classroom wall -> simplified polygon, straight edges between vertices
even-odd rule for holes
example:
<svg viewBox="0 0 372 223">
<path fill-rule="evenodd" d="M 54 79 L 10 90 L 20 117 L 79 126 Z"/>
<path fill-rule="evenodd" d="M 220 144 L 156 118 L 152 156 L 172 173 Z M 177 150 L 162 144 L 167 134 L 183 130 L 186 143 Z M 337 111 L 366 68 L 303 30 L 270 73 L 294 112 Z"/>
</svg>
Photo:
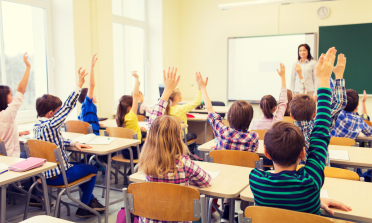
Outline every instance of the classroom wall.
<svg viewBox="0 0 372 223">
<path fill-rule="evenodd" d="M 179 86 L 185 99 L 192 99 L 195 94 L 195 88 L 190 86 L 195 82 L 193 74 L 197 71 L 210 78 L 208 90 L 211 100 L 227 101 L 227 37 L 287 34 L 295 33 L 318 32 L 318 26 L 351 24 L 358 23 L 372 23 L 372 15 L 369 11 L 372 7 L 372 0 L 349 0 L 329 2 L 321 2 L 285 5 L 281 6 L 271 5 L 248 7 L 223 11 L 218 8 L 218 4 L 242 2 L 247 0 L 163 0 L 163 9 L 164 59 L 163 63 L 165 67 L 173 63 L 178 63 L 182 77 Z M 316 12 L 317 8 L 323 5 L 330 7 L 331 13 L 327 19 L 318 19 Z M 367 103 L 367 109 L 372 112 L 372 98 Z M 258 106 L 254 104 L 256 118 L 260 113 Z M 181 46 L 170 47 L 170 44 L 178 44 Z"/>
</svg>

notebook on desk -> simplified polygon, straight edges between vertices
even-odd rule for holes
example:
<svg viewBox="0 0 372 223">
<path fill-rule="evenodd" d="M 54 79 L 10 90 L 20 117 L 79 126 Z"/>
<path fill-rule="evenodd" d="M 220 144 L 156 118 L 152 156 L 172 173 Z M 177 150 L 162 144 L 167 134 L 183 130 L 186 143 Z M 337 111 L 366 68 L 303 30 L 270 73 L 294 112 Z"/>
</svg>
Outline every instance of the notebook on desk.
<svg viewBox="0 0 372 223">
<path fill-rule="evenodd" d="M 4 173 L 8 171 L 8 165 L 4 164 L 5 163 L 0 163 L 0 174 Z"/>
<path fill-rule="evenodd" d="M 8 170 L 10 171 L 23 172 L 39 167 L 43 166 L 46 162 L 46 159 L 37 158 L 33 157 L 29 157 L 29 158 L 9 166 Z"/>
<path fill-rule="evenodd" d="M 97 145 L 107 145 L 109 144 L 117 138 L 111 137 L 105 137 L 97 136 L 94 134 L 88 134 L 86 135 L 80 136 L 74 139 L 75 140 L 80 143 L 82 144 Z"/>
</svg>

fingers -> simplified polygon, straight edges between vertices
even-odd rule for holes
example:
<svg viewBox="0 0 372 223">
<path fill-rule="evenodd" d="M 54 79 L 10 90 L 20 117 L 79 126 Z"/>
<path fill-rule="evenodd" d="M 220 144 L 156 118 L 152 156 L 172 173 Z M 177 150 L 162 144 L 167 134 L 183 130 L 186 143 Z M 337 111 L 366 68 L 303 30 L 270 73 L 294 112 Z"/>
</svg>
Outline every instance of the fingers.
<svg viewBox="0 0 372 223">
<path fill-rule="evenodd" d="M 278 69 L 277 70 L 277 71 L 280 76 L 280 73 Z"/>
<path fill-rule="evenodd" d="M 327 206 L 323 206 L 323 209 L 327 212 L 332 215 L 334 215 L 334 211 L 333 211 Z"/>
<path fill-rule="evenodd" d="M 80 67 L 78 71 L 79 75 L 80 75 L 82 67 Z"/>
<path fill-rule="evenodd" d="M 166 81 L 166 74 L 164 69 L 163 71 L 163 76 L 164 84 Z"/>
<path fill-rule="evenodd" d="M 176 81 L 176 84 L 177 86 L 180 80 L 180 76 L 179 75 Z"/>
<path fill-rule="evenodd" d="M 206 87 L 208 83 L 208 76 L 206 79 L 206 85 L 205 83 Z"/>
<path fill-rule="evenodd" d="M 364 89 L 363 93 L 365 97 L 366 95 L 366 91 Z"/>
<path fill-rule="evenodd" d="M 81 147 L 79 143 L 76 143 L 75 146 L 81 153 L 82 151 Z"/>
</svg>

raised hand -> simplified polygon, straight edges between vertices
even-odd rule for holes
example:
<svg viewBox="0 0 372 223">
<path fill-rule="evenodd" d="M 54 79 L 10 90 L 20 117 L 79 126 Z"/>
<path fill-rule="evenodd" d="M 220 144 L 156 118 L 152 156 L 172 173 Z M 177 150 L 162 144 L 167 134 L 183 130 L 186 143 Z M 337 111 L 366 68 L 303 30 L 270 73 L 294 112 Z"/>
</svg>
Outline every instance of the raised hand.
<svg viewBox="0 0 372 223">
<path fill-rule="evenodd" d="M 322 55 L 320 58 L 318 63 L 316 67 L 316 75 L 319 81 L 319 86 L 329 88 L 329 80 L 331 76 L 333 68 L 333 65 L 335 60 L 335 56 L 337 51 L 334 46 L 327 51 L 327 52 L 325 56 Z"/>
<path fill-rule="evenodd" d="M 81 72 L 82 68 L 81 66 L 78 71 L 79 80 L 78 85 L 81 89 L 82 87 L 85 82 L 85 77 L 89 74 L 85 72 L 85 69 L 82 71 Z"/>
<path fill-rule="evenodd" d="M 296 64 L 295 70 L 297 74 L 298 74 L 300 79 L 303 79 L 302 70 L 301 66 L 298 64 Z"/>
<path fill-rule="evenodd" d="M 339 54 L 338 57 L 337 65 L 333 68 L 333 72 L 335 73 L 336 77 L 336 79 L 343 79 L 343 77 L 346 65 L 346 56 L 345 58 L 344 54 Z"/>
<path fill-rule="evenodd" d="M 197 72 L 196 75 L 196 81 L 199 87 L 200 89 L 201 87 L 201 89 L 206 87 L 208 83 L 208 76 L 205 81 L 204 81 L 200 72 Z"/>
<path fill-rule="evenodd" d="M 171 71 L 169 66 L 167 74 L 166 74 L 164 69 L 164 76 L 163 74 L 165 89 L 167 89 L 173 91 L 177 86 L 180 80 L 180 76 L 177 77 L 176 75 L 177 73 L 177 68 L 175 68 L 173 67 Z"/>
<path fill-rule="evenodd" d="M 31 68 L 31 65 L 28 60 L 28 56 L 27 52 L 23 55 L 23 59 L 25 64 L 27 68 Z"/>
<path fill-rule="evenodd" d="M 98 57 L 96 57 L 97 53 L 95 53 L 92 58 L 91 65 L 93 67 L 94 67 L 98 59 Z"/>
<path fill-rule="evenodd" d="M 277 71 L 280 77 L 283 78 L 285 77 L 285 67 L 283 63 L 281 63 L 280 66 L 280 72 L 277 68 Z"/>
<path fill-rule="evenodd" d="M 365 103 L 367 99 L 367 95 L 365 89 L 363 92 L 363 97 L 362 102 Z"/>
<path fill-rule="evenodd" d="M 139 79 L 139 77 L 137 73 L 137 71 L 132 71 L 132 76 L 136 78 L 137 79 Z"/>
</svg>

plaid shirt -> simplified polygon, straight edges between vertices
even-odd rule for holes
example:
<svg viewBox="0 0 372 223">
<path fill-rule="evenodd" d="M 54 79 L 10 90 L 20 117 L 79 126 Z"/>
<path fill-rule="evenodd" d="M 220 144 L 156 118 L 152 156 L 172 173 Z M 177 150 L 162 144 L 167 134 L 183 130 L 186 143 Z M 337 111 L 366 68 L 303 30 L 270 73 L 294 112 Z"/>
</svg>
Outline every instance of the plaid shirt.
<svg viewBox="0 0 372 223">
<path fill-rule="evenodd" d="M 187 156 L 181 155 L 180 161 L 176 161 L 177 174 L 172 171 L 166 173 L 162 176 L 157 176 L 155 177 L 146 175 L 146 182 L 159 182 L 177 184 L 185 186 L 189 186 L 189 184 L 194 185 L 200 187 L 210 187 L 212 183 L 212 178 L 207 172 L 202 169 Z M 168 103 L 160 99 L 158 103 L 155 106 L 149 117 L 149 130 L 151 131 L 150 127 L 152 122 L 159 116 L 163 115 L 166 107 Z M 140 217 L 140 222 L 150 223 L 167 222 L 165 221 L 160 221 L 152 219 L 147 219 L 143 217 Z"/>
<path fill-rule="evenodd" d="M 238 150 L 243 151 L 254 152 L 258 149 L 259 143 L 259 137 L 257 133 L 253 131 L 248 131 L 244 132 L 244 131 L 225 126 L 221 120 L 221 116 L 217 113 L 209 113 L 207 120 L 213 128 L 214 136 L 217 138 L 218 142 L 214 150 Z"/>
<path fill-rule="evenodd" d="M 76 105 L 76 103 L 81 92 L 81 88 L 77 87 L 74 92 L 71 93 L 63 105 L 57 113 L 51 118 L 41 117 L 34 126 L 33 131 L 35 139 L 50 142 L 56 144 L 61 150 L 63 160 L 63 164 L 65 171 L 74 165 L 68 164 L 68 157 L 66 153 L 65 146 L 73 146 L 76 142 L 68 139 L 64 139 L 61 133 L 61 127 L 63 126 L 64 122 L 68 115 L 73 109 Z M 57 168 L 44 172 L 46 179 L 48 179 L 61 174 L 61 163 L 57 167 Z"/>
<path fill-rule="evenodd" d="M 346 106 L 347 104 L 347 100 L 345 87 L 345 83 L 344 79 L 337 79 L 333 85 L 333 80 L 330 82 L 331 86 L 335 86 L 334 87 L 332 94 L 331 115 L 331 122 L 330 131 L 333 131 L 332 130 L 335 126 L 336 121 L 342 111 Z M 314 127 L 314 119 L 313 119 L 309 121 L 294 121 L 294 124 L 300 128 L 303 133 L 305 137 L 305 139 L 306 157 L 307 157 L 309 145 L 310 145 L 310 136 L 312 131 Z M 330 163 L 329 160 L 329 156 L 327 152 L 326 166 L 327 165 L 328 167 Z M 299 163 L 302 165 L 305 164 L 306 158 Z"/>
<path fill-rule="evenodd" d="M 331 133 L 332 138 L 333 137 L 339 137 L 350 138 L 355 140 L 361 132 L 367 136 L 371 136 L 372 134 L 372 127 L 368 126 L 363 120 L 362 118 L 355 113 L 352 112 L 342 111 L 338 117 L 335 127 Z"/>
</svg>

